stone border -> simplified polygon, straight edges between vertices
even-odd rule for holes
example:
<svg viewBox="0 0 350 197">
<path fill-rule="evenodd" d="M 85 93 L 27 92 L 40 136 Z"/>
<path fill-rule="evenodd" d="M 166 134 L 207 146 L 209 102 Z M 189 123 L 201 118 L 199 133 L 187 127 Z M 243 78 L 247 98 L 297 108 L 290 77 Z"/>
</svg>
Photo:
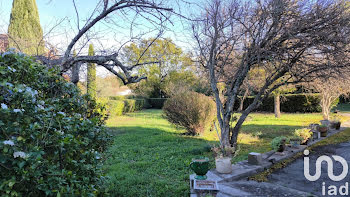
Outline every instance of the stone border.
<svg viewBox="0 0 350 197">
<path fill-rule="evenodd" d="M 303 151 L 310 146 L 329 137 L 346 129 L 348 127 L 341 127 L 340 130 L 330 129 L 328 133 L 327 137 L 322 137 L 316 140 L 309 142 L 308 145 L 302 145 L 297 148 L 293 148 L 289 146 L 285 148 L 287 149 L 282 153 L 274 153 L 274 151 L 267 152 L 262 154 L 263 162 L 259 165 L 254 165 L 248 164 L 248 160 L 241 161 L 236 163 L 232 165 L 232 173 L 228 174 L 222 174 L 218 173 L 215 169 L 208 171 L 207 176 L 209 180 L 217 181 L 219 183 L 239 180 L 244 178 L 248 178 L 248 177 L 264 171 L 269 168 L 274 164 L 292 157 L 298 153 Z M 190 180 L 191 196 L 197 196 L 192 186 L 194 181 L 195 174 L 190 174 Z M 220 187 L 219 190 L 220 192 Z"/>
</svg>

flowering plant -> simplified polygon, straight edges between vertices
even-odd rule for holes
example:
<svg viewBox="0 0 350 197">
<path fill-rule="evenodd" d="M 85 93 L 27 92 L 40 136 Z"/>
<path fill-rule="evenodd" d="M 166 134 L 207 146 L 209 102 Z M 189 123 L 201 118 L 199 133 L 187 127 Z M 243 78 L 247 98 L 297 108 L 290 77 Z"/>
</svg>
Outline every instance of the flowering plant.
<svg viewBox="0 0 350 197">
<path fill-rule="evenodd" d="M 103 185 L 102 161 L 101 154 L 105 149 L 109 138 L 103 126 L 105 114 L 95 112 L 104 108 L 87 96 L 81 95 L 77 87 L 63 79 L 55 69 L 50 69 L 33 61 L 30 57 L 12 52 L 0 54 L 0 168 L 1 172 L 0 181 L 0 194 L 15 196 L 59 196 L 63 194 L 67 195 L 96 196 Z"/>
</svg>

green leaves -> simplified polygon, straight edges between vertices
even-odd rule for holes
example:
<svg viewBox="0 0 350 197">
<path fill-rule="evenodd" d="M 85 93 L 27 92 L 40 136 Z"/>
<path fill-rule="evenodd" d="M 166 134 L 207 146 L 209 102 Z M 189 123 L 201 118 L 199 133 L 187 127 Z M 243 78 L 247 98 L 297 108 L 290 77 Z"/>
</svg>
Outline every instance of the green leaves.
<svg viewBox="0 0 350 197">
<path fill-rule="evenodd" d="M 41 196 L 45 195 L 54 196 L 61 195 L 65 196 L 79 193 L 83 196 L 96 195 L 96 190 L 104 185 L 102 175 L 101 160 L 96 158 L 95 152 L 102 153 L 106 148 L 109 137 L 101 125 L 104 125 L 105 114 L 100 113 L 102 107 L 88 96 L 83 96 L 75 86 L 65 81 L 56 70 L 47 68 L 35 62 L 29 57 L 12 53 L 5 55 L 0 55 L 0 70 L 4 71 L 0 75 L 0 104 L 4 104 L 0 108 L 0 124 L 2 133 L 0 137 L 0 167 L 1 171 L 0 182 L 0 197 L 5 193 L 26 196 Z M 95 184 L 95 188 L 90 187 Z"/>
</svg>

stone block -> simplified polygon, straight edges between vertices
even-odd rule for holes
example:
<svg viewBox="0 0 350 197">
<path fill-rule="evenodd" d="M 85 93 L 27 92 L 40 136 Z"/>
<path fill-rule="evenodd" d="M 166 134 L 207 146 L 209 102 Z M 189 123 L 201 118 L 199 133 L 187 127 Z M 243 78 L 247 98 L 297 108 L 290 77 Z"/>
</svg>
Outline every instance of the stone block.
<svg viewBox="0 0 350 197">
<path fill-rule="evenodd" d="M 261 153 L 259 153 L 251 152 L 250 154 L 249 152 L 248 159 L 248 163 L 252 165 L 261 165 L 262 163 L 262 157 Z"/>
</svg>

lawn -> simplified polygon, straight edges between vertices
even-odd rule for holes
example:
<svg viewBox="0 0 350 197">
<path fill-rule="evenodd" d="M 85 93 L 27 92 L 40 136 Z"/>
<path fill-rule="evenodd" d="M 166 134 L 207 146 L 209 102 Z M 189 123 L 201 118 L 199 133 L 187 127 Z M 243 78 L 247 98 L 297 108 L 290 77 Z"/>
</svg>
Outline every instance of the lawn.
<svg viewBox="0 0 350 197">
<path fill-rule="evenodd" d="M 192 172 L 188 167 L 193 157 L 200 156 L 210 156 L 212 168 L 214 168 L 214 159 L 209 151 L 209 145 L 217 143 L 216 131 L 208 131 L 200 136 L 192 137 L 181 135 L 184 131 L 169 124 L 162 116 L 161 110 L 145 110 L 140 112 L 117 117 L 110 117 L 107 124 L 114 136 L 114 141 L 108 152 L 108 158 L 105 165 L 107 173 L 110 178 L 110 187 L 112 196 L 188 196 L 189 192 L 189 176 Z M 246 159 L 249 152 L 265 152 L 270 150 L 270 142 L 274 137 L 283 135 L 290 136 L 296 128 L 300 128 L 319 121 L 323 117 L 319 114 L 282 114 L 281 118 L 277 119 L 271 114 L 266 114 L 254 113 L 249 116 L 243 127 L 239 137 L 240 151 L 239 155 L 234 160 L 234 162 L 241 160 Z"/>
</svg>

